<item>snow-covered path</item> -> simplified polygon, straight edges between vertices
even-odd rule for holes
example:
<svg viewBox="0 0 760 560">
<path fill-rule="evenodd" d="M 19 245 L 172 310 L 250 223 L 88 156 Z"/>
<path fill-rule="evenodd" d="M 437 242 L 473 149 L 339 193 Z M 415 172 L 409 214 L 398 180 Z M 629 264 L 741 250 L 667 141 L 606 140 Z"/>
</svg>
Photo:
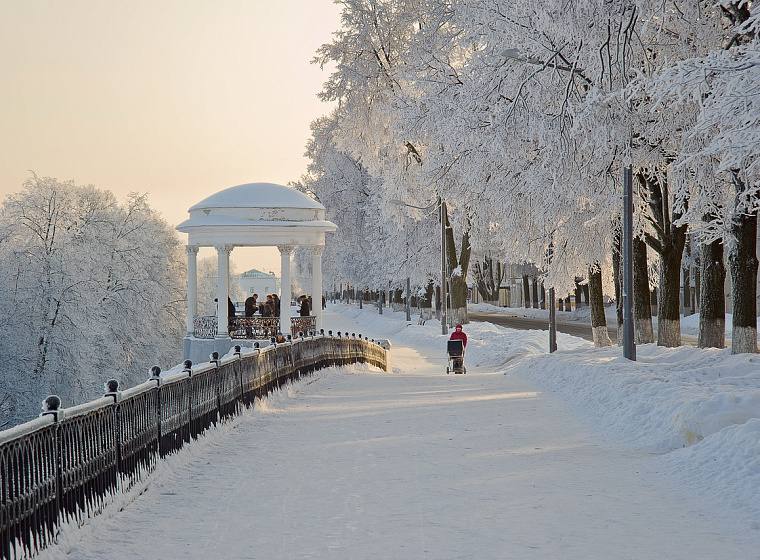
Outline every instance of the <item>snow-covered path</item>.
<svg viewBox="0 0 760 560">
<path fill-rule="evenodd" d="M 467 376 L 441 376 L 441 359 L 436 364 L 401 340 L 395 340 L 392 357 L 397 373 L 382 374 L 362 369 L 325 371 L 297 385 L 202 441 L 174 471 L 121 511 L 96 520 L 64 557 L 87 560 L 178 559 L 469 559 L 669 559 L 746 559 L 759 557 L 757 535 L 743 533 L 718 517 L 714 518 L 651 471 L 651 456 L 613 447 L 598 438 L 561 403 L 514 376 L 471 369 Z"/>
</svg>

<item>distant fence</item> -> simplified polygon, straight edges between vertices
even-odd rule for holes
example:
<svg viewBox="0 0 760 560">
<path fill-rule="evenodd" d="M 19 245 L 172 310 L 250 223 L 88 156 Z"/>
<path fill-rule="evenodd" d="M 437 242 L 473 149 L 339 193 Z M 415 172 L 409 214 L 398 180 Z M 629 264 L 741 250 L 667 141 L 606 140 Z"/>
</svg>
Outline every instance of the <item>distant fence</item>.
<svg viewBox="0 0 760 560">
<path fill-rule="evenodd" d="M 232 356 L 195 366 L 186 361 L 182 373 L 160 378 L 160 368 L 154 367 L 148 382 L 120 392 L 116 381 L 109 381 L 104 398 L 63 410 L 57 397 L 49 397 L 46 401 L 48 410 L 39 418 L 0 433 L 0 554 L 3 559 L 31 558 L 56 539 L 59 528 L 63 523 L 83 524 L 86 519 L 99 513 L 112 496 L 126 491 L 154 470 L 159 459 L 179 450 L 183 445 L 223 419 L 235 415 L 277 387 L 321 368 L 358 363 L 368 363 L 387 371 L 387 353 L 383 346 L 360 336 L 337 333 L 338 337 L 317 335 L 259 349 L 238 351 Z"/>
</svg>

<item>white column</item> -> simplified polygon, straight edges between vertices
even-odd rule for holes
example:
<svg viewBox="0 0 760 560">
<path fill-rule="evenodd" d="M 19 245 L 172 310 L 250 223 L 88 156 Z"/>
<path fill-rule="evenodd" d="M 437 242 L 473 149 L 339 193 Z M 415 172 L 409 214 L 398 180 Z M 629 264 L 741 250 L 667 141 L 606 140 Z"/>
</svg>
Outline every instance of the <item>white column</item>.
<svg viewBox="0 0 760 560">
<path fill-rule="evenodd" d="M 190 337 L 194 335 L 194 318 L 197 314 L 197 259 L 198 247 L 189 245 L 186 247 L 187 253 L 187 319 L 186 326 L 187 336 Z"/>
<path fill-rule="evenodd" d="M 216 246 L 218 261 L 217 273 L 218 277 L 217 296 L 218 303 L 217 312 L 217 318 L 218 322 L 217 331 L 217 338 L 228 338 L 228 309 L 229 287 L 229 259 L 232 248 L 230 245 Z"/>
<path fill-rule="evenodd" d="M 290 307 L 291 295 L 290 262 L 294 247 L 289 245 L 283 246 L 278 246 L 281 256 L 281 278 L 280 301 L 280 330 L 282 334 L 286 336 L 291 333 Z"/>
<path fill-rule="evenodd" d="M 312 302 L 313 306 L 312 313 L 316 318 L 316 329 L 318 330 L 323 327 L 322 296 L 322 260 L 323 246 L 316 246 L 312 248 Z"/>
</svg>

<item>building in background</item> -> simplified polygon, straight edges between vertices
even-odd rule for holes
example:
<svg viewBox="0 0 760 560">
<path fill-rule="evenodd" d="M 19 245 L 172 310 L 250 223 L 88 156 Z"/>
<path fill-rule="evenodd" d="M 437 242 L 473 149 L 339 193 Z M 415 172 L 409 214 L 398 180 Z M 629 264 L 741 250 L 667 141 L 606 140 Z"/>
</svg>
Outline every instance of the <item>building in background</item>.
<svg viewBox="0 0 760 560">
<path fill-rule="evenodd" d="M 244 299 L 255 293 L 258 294 L 262 301 L 265 299 L 267 294 L 279 293 L 280 285 L 280 279 L 272 272 L 263 272 L 256 269 L 251 269 L 238 276 L 237 280 Z"/>
</svg>

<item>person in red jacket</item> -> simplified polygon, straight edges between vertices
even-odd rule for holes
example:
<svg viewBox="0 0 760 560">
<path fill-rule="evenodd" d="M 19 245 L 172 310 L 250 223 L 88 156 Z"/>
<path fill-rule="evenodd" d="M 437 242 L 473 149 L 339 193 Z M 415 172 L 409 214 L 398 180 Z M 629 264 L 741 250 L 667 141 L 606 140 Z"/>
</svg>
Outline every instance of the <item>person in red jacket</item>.
<svg viewBox="0 0 760 560">
<path fill-rule="evenodd" d="M 464 332 L 461 324 L 457 324 L 454 331 L 451 335 L 449 340 L 458 340 L 462 341 L 463 352 L 463 356 L 460 358 L 454 358 L 454 367 L 458 370 L 459 368 L 463 368 L 463 363 L 464 349 L 466 349 L 467 341 L 467 336 Z"/>
<path fill-rule="evenodd" d="M 461 340 L 463 344 L 463 348 L 466 348 L 467 344 L 467 336 L 464 332 L 461 324 L 456 324 L 454 332 L 450 335 L 450 340 Z"/>
</svg>

